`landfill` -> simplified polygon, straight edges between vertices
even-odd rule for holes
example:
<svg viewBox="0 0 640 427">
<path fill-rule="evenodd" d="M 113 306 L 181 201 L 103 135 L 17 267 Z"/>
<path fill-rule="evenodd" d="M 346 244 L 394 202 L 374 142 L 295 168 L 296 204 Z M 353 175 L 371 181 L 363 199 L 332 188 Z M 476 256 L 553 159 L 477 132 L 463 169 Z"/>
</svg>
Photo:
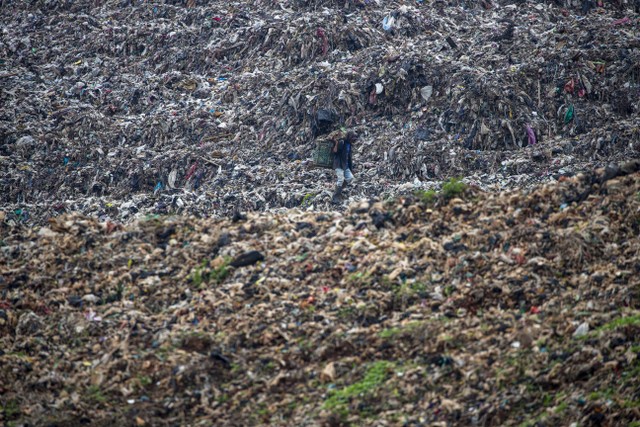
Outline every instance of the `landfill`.
<svg viewBox="0 0 640 427">
<path fill-rule="evenodd" d="M 134 425 L 173 426 L 321 426 L 358 425 L 383 426 L 633 426 L 640 421 L 640 160 L 523 191 L 486 192 L 471 186 L 443 186 L 441 191 L 383 201 L 359 201 L 343 212 L 291 210 L 285 213 L 251 213 L 236 219 L 203 219 L 185 216 L 154 216 L 125 225 L 74 214 L 58 216 L 41 227 L 1 225 L 0 259 L 0 420 L 8 426 Z"/>
<path fill-rule="evenodd" d="M 523 188 L 637 156 L 640 150 L 639 121 L 640 70 L 638 0 L 472 1 L 293 0 L 240 2 L 187 0 L 149 2 L 140 0 L 47 0 L 30 2 L 3 0 L 0 9 L 0 202 L 14 222 L 42 224 L 50 217 L 73 211 L 125 223 L 148 214 L 188 214 L 204 217 L 225 217 L 237 211 L 274 211 L 295 207 L 343 210 L 355 200 L 407 194 L 416 189 L 436 187 L 453 176 L 486 189 Z M 331 205 L 332 170 L 313 168 L 313 151 L 319 139 L 340 128 L 355 130 L 361 138 L 354 149 L 356 182 L 338 206 Z"/>
<path fill-rule="evenodd" d="M 458 0 L 404 1 L 360 0 L 150 1 L 139 0 L 1 0 L 0 11 L 0 425 L 11 426 L 520 426 L 640 426 L 640 3 L 636 0 Z M 354 180 L 333 203 L 335 171 L 318 167 L 316 148 L 343 131 L 356 131 Z"/>
</svg>

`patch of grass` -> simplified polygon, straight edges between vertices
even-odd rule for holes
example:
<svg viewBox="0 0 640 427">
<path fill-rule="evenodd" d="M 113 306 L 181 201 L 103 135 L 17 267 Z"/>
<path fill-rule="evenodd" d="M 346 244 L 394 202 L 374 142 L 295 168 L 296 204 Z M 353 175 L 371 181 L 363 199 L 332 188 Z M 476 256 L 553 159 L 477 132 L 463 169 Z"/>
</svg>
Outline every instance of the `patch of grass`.
<svg viewBox="0 0 640 427">
<path fill-rule="evenodd" d="M 107 398 L 102 392 L 99 386 L 95 385 L 91 385 L 87 390 L 87 396 L 89 400 L 95 403 L 103 403 L 107 402 Z"/>
<path fill-rule="evenodd" d="M 403 329 L 399 328 L 389 328 L 380 332 L 379 335 L 380 338 L 387 339 L 395 336 L 401 333 Z"/>
<path fill-rule="evenodd" d="M 599 330 L 613 330 L 624 327 L 629 326 L 640 326 L 640 314 L 631 316 L 627 316 L 615 319 L 600 327 Z"/>
<path fill-rule="evenodd" d="M 149 376 L 139 375 L 138 374 L 137 378 L 140 384 L 143 388 L 148 386 L 152 383 L 152 379 Z"/>
<path fill-rule="evenodd" d="M 17 417 L 21 412 L 20 406 L 16 400 L 9 400 L 4 406 L 0 406 L 0 410 L 4 415 L 5 419 L 8 419 Z"/>
<path fill-rule="evenodd" d="M 338 309 L 337 316 L 342 319 L 343 319 L 351 317 L 357 314 L 357 309 L 353 306 L 342 306 Z"/>
<path fill-rule="evenodd" d="M 519 427 L 534 427 L 547 418 L 547 414 L 543 411 L 542 413 L 535 417 L 536 418 L 531 418 L 525 421 L 518 426 Z"/>
<path fill-rule="evenodd" d="M 190 276 L 191 280 L 195 287 L 200 288 L 206 283 L 213 282 L 220 284 L 229 276 L 230 272 L 229 264 L 232 259 L 228 257 L 225 257 L 224 262 L 219 266 L 212 269 L 209 266 L 209 260 L 203 260 L 200 266 L 193 270 Z"/>
<path fill-rule="evenodd" d="M 604 389 L 606 390 L 595 391 L 590 393 L 589 395 L 589 399 L 592 400 L 606 399 L 607 400 L 611 399 L 614 395 L 614 390 L 612 389 Z"/>
<path fill-rule="evenodd" d="M 434 203 L 439 195 L 446 199 L 450 199 L 462 194 L 467 187 L 460 177 L 453 177 L 443 183 L 439 192 L 432 189 L 426 190 L 416 190 L 413 195 L 421 202 L 427 205 Z"/>
<path fill-rule="evenodd" d="M 443 295 L 447 297 L 451 296 L 456 289 L 456 287 L 452 285 L 448 285 L 444 288 L 443 293 Z"/>
<path fill-rule="evenodd" d="M 638 400 L 624 400 L 621 405 L 623 408 L 628 409 L 633 409 L 640 408 L 640 399 L 636 399 Z"/>
<path fill-rule="evenodd" d="M 543 397 L 543 406 L 547 407 L 552 405 L 555 397 L 549 394 L 545 393 Z"/>
<path fill-rule="evenodd" d="M 466 184 L 463 183 L 460 178 L 453 177 L 442 185 L 442 193 L 445 198 L 452 198 L 463 193 L 466 188 Z"/>
<path fill-rule="evenodd" d="M 228 276 L 230 272 L 229 268 L 230 258 L 225 258 L 224 263 L 220 266 L 211 271 L 209 278 L 214 281 L 218 284 L 222 283 Z"/>
<path fill-rule="evenodd" d="M 623 380 L 625 384 L 636 381 L 640 376 L 640 362 L 639 364 L 631 369 L 623 371 L 622 376 Z"/>
<path fill-rule="evenodd" d="M 436 191 L 432 189 L 428 190 L 416 190 L 414 194 L 419 201 L 425 204 L 429 204 L 433 203 L 437 195 Z"/>
<path fill-rule="evenodd" d="M 332 392 L 322 406 L 326 409 L 331 410 L 340 414 L 345 411 L 350 400 L 356 397 L 370 395 L 387 380 L 389 370 L 394 367 L 394 363 L 387 361 L 377 361 L 370 366 L 365 374 L 364 378 L 360 381 L 339 390 Z"/>
<path fill-rule="evenodd" d="M 197 287 L 199 288 L 202 284 L 206 276 L 205 269 L 208 265 L 208 261 L 207 260 L 203 260 L 201 266 L 196 268 L 192 273 L 191 276 L 192 283 Z"/>
<path fill-rule="evenodd" d="M 427 294 L 427 285 L 421 282 L 415 282 L 410 285 L 411 289 L 415 292 L 422 296 Z"/>
<path fill-rule="evenodd" d="M 369 283 L 371 278 L 371 273 L 369 272 L 355 272 L 347 276 L 347 281 L 353 283 L 357 285 L 365 285 Z"/>
<path fill-rule="evenodd" d="M 379 337 L 384 339 L 388 339 L 401 334 L 408 333 L 412 333 L 422 326 L 424 322 L 415 321 L 409 323 L 403 327 L 396 327 L 390 328 L 383 330 L 379 333 Z"/>
<path fill-rule="evenodd" d="M 568 407 L 568 404 L 565 402 L 561 402 L 561 403 L 557 405 L 554 411 L 556 414 L 560 414 L 564 412 Z"/>
</svg>

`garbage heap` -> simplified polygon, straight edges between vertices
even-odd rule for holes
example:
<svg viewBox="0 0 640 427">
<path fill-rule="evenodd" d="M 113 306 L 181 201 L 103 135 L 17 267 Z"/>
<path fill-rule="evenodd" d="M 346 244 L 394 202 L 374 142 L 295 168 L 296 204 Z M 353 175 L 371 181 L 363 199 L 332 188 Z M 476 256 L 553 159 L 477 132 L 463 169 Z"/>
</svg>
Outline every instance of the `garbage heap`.
<svg viewBox="0 0 640 427">
<path fill-rule="evenodd" d="M 416 189 L 430 189 L 455 175 L 485 189 L 525 187 L 637 156 L 640 148 L 638 102 L 640 74 L 638 1 L 423 1 L 301 0 L 236 2 L 191 0 L 156 2 L 97 0 L 27 2 L 4 0 L 1 7 L 0 68 L 0 203 L 10 212 L 10 221 L 39 224 L 60 213 L 79 212 L 124 223 L 142 215 L 178 213 L 221 217 L 239 211 L 260 211 L 296 207 L 329 209 L 333 179 L 331 171 L 309 168 L 316 139 L 343 127 L 357 131 L 361 138 L 355 149 L 357 186 L 347 192 L 342 211 L 350 201 L 409 193 Z"/>
<path fill-rule="evenodd" d="M 527 191 L 487 192 L 455 182 L 434 193 L 427 191 L 390 201 L 361 201 L 340 212 L 251 213 L 231 220 L 163 216 L 121 225 L 73 214 L 55 217 L 42 227 L 0 225 L 0 420 L 6 425 L 225 425 L 436 425 L 440 426 L 635 425 L 639 419 L 640 355 L 640 162 L 588 173 Z"/>
</svg>

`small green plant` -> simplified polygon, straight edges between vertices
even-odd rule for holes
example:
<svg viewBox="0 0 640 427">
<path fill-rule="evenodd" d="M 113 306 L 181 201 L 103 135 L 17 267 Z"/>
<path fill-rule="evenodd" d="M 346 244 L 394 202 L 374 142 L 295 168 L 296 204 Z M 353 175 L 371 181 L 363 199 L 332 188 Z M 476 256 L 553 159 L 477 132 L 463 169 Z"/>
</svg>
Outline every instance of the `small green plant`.
<svg viewBox="0 0 640 427">
<path fill-rule="evenodd" d="M 259 403 L 259 409 L 257 410 L 257 414 L 263 421 L 267 421 L 271 418 L 271 414 L 269 409 L 265 403 L 261 403 L 260 405 Z"/>
<path fill-rule="evenodd" d="M 425 204 L 432 204 L 435 199 L 437 195 L 436 191 L 432 189 L 428 189 L 430 190 L 416 190 L 415 195 L 419 200 L 421 202 Z"/>
<path fill-rule="evenodd" d="M 137 377 L 139 382 L 142 387 L 146 387 L 152 383 L 152 379 L 148 376 L 137 375 L 139 376 Z"/>
<path fill-rule="evenodd" d="M 542 413 L 520 424 L 519 427 L 534 427 L 537 425 L 546 418 L 546 413 Z"/>
<path fill-rule="evenodd" d="M 613 330 L 627 326 L 640 326 L 640 314 L 636 315 L 628 316 L 615 319 L 599 328 L 601 330 Z"/>
<path fill-rule="evenodd" d="M 87 393 L 89 400 L 95 403 L 104 403 L 108 400 L 107 399 L 102 392 L 99 386 L 95 385 L 93 385 L 88 388 Z"/>
<path fill-rule="evenodd" d="M 621 405 L 623 408 L 628 409 L 632 409 L 639 408 L 640 406 L 640 399 L 635 399 L 637 400 L 624 400 Z"/>
<path fill-rule="evenodd" d="M 337 316 L 342 319 L 348 318 L 357 314 L 357 310 L 354 306 L 348 305 L 350 306 L 343 306 L 338 309 Z"/>
<path fill-rule="evenodd" d="M 448 297 L 451 296 L 456 289 L 455 286 L 451 285 L 447 285 L 444 289 L 443 292 L 444 296 Z"/>
<path fill-rule="evenodd" d="M 463 193 L 466 188 L 466 184 L 463 183 L 460 178 L 456 178 L 454 177 L 449 180 L 442 185 L 442 193 L 445 198 L 452 198 Z"/>
<path fill-rule="evenodd" d="M 362 380 L 358 382 L 336 391 L 330 392 L 330 395 L 322 406 L 326 409 L 336 412 L 340 414 L 347 410 L 347 405 L 353 397 L 370 395 L 387 380 L 389 370 L 393 368 L 394 364 L 388 361 L 377 361 L 370 366 Z"/>
<path fill-rule="evenodd" d="M 397 336 L 401 334 L 411 334 L 416 332 L 420 330 L 426 322 L 414 321 L 409 323 L 402 327 L 394 327 L 383 330 L 379 333 L 379 337 L 384 339 L 388 339 Z"/>
<path fill-rule="evenodd" d="M 607 399 L 605 400 L 611 399 L 614 395 L 615 394 L 613 389 L 606 389 L 604 390 L 591 392 L 589 395 L 589 399 L 592 400 Z"/>
<path fill-rule="evenodd" d="M 190 277 L 193 284 L 198 288 L 202 287 L 203 284 L 212 281 L 218 284 L 222 283 L 227 278 L 230 273 L 229 264 L 232 259 L 226 256 L 222 264 L 216 268 L 210 269 L 208 260 L 203 260 L 200 266 L 193 270 Z"/>
<path fill-rule="evenodd" d="M 369 272 L 356 272 L 347 276 L 347 281 L 351 282 L 357 285 L 364 285 L 368 284 L 371 278 L 371 273 Z"/>
<path fill-rule="evenodd" d="M 210 279 L 215 281 L 218 284 L 222 283 L 228 276 L 230 272 L 229 267 L 230 259 L 225 257 L 224 263 L 210 272 Z"/>
<path fill-rule="evenodd" d="M 301 207 L 306 207 L 310 206 L 311 202 L 311 200 L 317 195 L 314 193 L 307 193 L 303 198 L 300 204 Z"/>
<path fill-rule="evenodd" d="M 391 338 L 401 333 L 403 329 L 399 328 L 389 328 L 384 330 L 379 333 L 380 338 L 386 339 Z"/>
<path fill-rule="evenodd" d="M 17 401 L 15 400 L 9 400 L 4 406 L 0 406 L 0 412 L 4 413 L 5 420 L 6 419 L 8 419 L 16 417 L 21 413 L 20 407 Z"/>
<path fill-rule="evenodd" d="M 639 376 L 640 378 L 640 363 L 636 360 L 635 364 L 629 369 L 622 372 L 622 377 L 625 384 L 633 383 Z"/>
<path fill-rule="evenodd" d="M 423 293 L 424 295 L 427 291 L 427 288 L 425 284 L 421 282 L 415 282 L 410 285 L 411 289 L 415 292 L 422 295 Z"/>
<path fill-rule="evenodd" d="M 205 269 L 208 265 L 208 261 L 207 260 L 203 260 L 200 267 L 198 267 L 192 272 L 191 279 L 193 283 L 196 287 L 200 287 L 206 277 Z"/>
</svg>

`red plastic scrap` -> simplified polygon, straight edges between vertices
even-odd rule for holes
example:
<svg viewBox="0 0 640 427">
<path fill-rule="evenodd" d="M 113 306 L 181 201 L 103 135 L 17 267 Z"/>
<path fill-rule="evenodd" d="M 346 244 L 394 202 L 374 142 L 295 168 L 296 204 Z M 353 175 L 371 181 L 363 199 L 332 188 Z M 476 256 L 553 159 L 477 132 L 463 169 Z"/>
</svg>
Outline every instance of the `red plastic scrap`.
<svg viewBox="0 0 640 427">
<path fill-rule="evenodd" d="M 198 162 L 196 161 L 190 168 L 187 173 L 186 178 L 185 176 L 185 181 L 187 181 L 192 177 L 195 172 L 197 168 Z"/>
<path fill-rule="evenodd" d="M 110 234 L 116 230 L 123 228 L 120 225 L 109 220 L 106 221 L 105 228 L 106 234 Z"/>
<path fill-rule="evenodd" d="M 621 19 L 619 19 L 617 20 L 612 23 L 612 25 L 621 25 L 626 24 L 631 22 L 630 18 L 629 17 L 625 17 Z"/>
<path fill-rule="evenodd" d="M 565 92 L 573 94 L 575 87 L 575 83 L 573 78 L 572 78 L 565 84 L 564 88 Z"/>
<path fill-rule="evenodd" d="M 325 31 L 322 27 L 318 27 L 317 30 L 316 35 L 322 40 L 322 44 L 321 46 L 323 55 L 326 55 L 328 51 L 328 39 L 326 35 Z"/>
</svg>

